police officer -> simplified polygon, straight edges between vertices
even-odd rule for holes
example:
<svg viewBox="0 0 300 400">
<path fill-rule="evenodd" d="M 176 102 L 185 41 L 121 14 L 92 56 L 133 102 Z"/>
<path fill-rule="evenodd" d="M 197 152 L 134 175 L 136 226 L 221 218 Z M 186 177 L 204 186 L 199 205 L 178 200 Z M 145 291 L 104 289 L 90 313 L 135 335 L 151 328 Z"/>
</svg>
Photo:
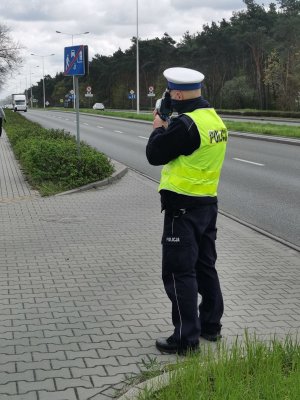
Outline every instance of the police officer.
<svg viewBox="0 0 300 400">
<path fill-rule="evenodd" d="M 223 314 L 223 299 L 215 263 L 217 256 L 215 247 L 217 214 L 218 210 L 217 191 L 221 170 L 225 155 L 228 132 L 222 120 L 201 95 L 201 84 L 205 75 L 192 69 L 176 67 L 163 71 L 168 85 L 161 108 L 154 112 L 153 130 L 146 148 L 147 159 L 151 165 L 163 165 L 159 189 L 162 207 L 165 212 L 162 240 L 162 278 L 166 292 L 172 304 L 172 320 L 175 330 L 170 337 L 157 339 L 156 346 L 161 352 L 182 354 L 198 348 L 200 336 L 210 341 L 216 341 L 221 338 L 221 318 Z M 162 115 L 162 109 L 166 110 L 170 107 L 179 113 L 169 121 L 166 115 Z M 201 301 L 198 307 L 198 292 L 201 296 Z"/>
</svg>

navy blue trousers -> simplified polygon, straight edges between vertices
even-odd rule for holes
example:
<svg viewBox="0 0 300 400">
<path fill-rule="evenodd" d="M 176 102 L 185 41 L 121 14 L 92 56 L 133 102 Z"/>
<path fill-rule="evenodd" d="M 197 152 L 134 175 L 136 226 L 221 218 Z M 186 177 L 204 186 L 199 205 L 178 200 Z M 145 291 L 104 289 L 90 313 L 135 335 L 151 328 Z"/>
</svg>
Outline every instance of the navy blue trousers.
<svg viewBox="0 0 300 400">
<path fill-rule="evenodd" d="M 221 319 L 224 310 L 223 299 L 217 271 L 215 267 L 217 256 L 215 245 L 216 235 L 216 224 L 218 209 L 217 204 L 209 204 L 192 210 L 165 211 L 164 226 L 162 241 L 162 277 L 166 293 L 172 303 L 172 320 L 174 327 L 174 338 L 182 346 L 198 343 L 200 333 L 216 333 L 222 330 Z M 198 293 L 201 297 L 201 301 L 198 307 Z"/>
</svg>

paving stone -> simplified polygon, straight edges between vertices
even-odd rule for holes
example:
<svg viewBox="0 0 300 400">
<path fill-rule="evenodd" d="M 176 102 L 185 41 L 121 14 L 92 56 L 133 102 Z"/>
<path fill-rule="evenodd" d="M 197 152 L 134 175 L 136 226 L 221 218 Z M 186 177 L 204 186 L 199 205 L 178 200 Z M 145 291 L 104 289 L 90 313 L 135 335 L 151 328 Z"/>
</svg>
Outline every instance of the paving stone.
<svg viewBox="0 0 300 400">
<path fill-rule="evenodd" d="M 74 387 L 82 387 L 89 388 L 93 387 L 93 385 L 89 376 L 82 376 L 84 377 L 68 379 L 59 378 L 55 378 L 56 385 L 58 390 L 64 390 L 67 388 Z"/>
<path fill-rule="evenodd" d="M 80 387 L 76 389 L 78 394 L 78 398 L 81 400 L 95 400 L 96 398 L 100 399 L 99 395 L 100 396 L 103 396 L 101 392 L 104 390 L 107 385 L 105 386 L 103 386 L 102 389 L 98 388 L 91 388 L 89 389 Z M 107 396 L 105 396 L 100 400 L 105 400 L 103 399 L 107 400 Z"/>
<path fill-rule="evenodd" d="M 20 394 L 26 393 L 30 391 L 38 391 L 43 390 L 54 391 L 55 389 L 54 380 L 52 379 L 46 379 L 46 380 L 30 382 L 23 381 L 19 381 L 18 384 L 18 389 Z"/>
<path fill-rule="evenodd" d="M 60 337 L 42 338 L 44 337 L 40 338 L 33 337 L 29 339 L 31 340 L 30 341 L 31 345 L 48 344 L 49 346 L 52 345 L 57 345 L 61 344 L 61 342 Z"/>
<path fill-rule="evenodd" d="M 46 344 L 38 344 L 36 345 L 31 345 L 23 346 L 25 345 L 19 346 L 20 345 L 15 346 L 15 350 L 16 354 L 21 354 L 25 352 L 46 352 L 48 351 L 47 348 Z"/>
<path fill-rule="evenodd" d="M 72 378 L 71 373 L 69 368 L 65 368 L 55 369 L 51 368 L 46 370 L 38 369 L 35 370 L 36 379 L 39 380 L 43 380 L 49 378 Z"/>
<path fill-rule="evenodd" d="M 96 342 L 94 343 L 79 343 L 79 345 L 80 349 L 84 351 L 92 349 L 96 349 L 99 355 L 103 349 L 104 350 L 110 349 L 110 346 L 108 342 Z"/>
<path fill-rule="evenodd" d="M 34 375 L 32 370 L 27 370 L 29 371 L 23 372 L 7 373 L 1 372 L 0 375 L 0 379 L 1 385 L 11 382 L 16 382 L 20 380 L 33 381 L 34 379 Z"/>
<path fill-rule="evenodd" d="M 5 364 L 6 363 L 22 361 L 27 362 L 31 362 L 32 358 L 30 353 L 21 353 L 23 354 L 12 355 L 2 354 L 1 357 L 1 361 L 0 359 L 1 364 Z"/>
<path fill-rule="evenodd" d="M 47 370 L 51 369 L 51 365 L 49 360 L 44 360 L 42 361 L 22 362 L 18 361 L 16 364 L 16 367 L 18 372 L 21 372 L 29 370 L 36 370 L 40 368 L 40 369 Z"/>
<path fill-rule="evenodd" d="M 121 382 L 124 382 L 126 378 L 125 375 L 126 374 L 117 374 L 117 375 L 102 377 L 94 376 L 92 379 L 94 386 L 99 388 L 102 387 L 109 385 L 114 385 Z"/>
<path fill-rule="evenodd" d="M 37 393 L 35 392 L 28 392 L 30 393 L 14 395 L 1 394 L 1 400 L 38 400 Z"/>
<path fill-rule="evenodd" d="M 78 400 L 78 398 L 76 395 L 76 391 L 72 388 L 68 388 L 68 389 L 60 391 L 51 392 L 47 391 L 39 391 L 39 400 Z"/>
<path fill-rule="evenodd" d="M 135 363 L 133 364 L 129 364 L 124 366 L 120 365 L 116 367 L 108 365 L 107 364 L 106 369 L 107 371 L 109 376 L 111 376 L 122 373 L 127 374 L 137 374 L 142 371 L 141 370 Z"/>
<path fill-rule="evenodd" d="M 17 394 L 17 386 L 16 382 L 9 382 L 7 383 L 1 383 L 0 388 L 0 394 L 2 398 L 2 395 L 12 395 Z"/>
<path fill-rule="evenodd" d="M 92 350 L 78 351 L 66 351 L 66 356 L 68 360 L 71 360 L 79 358 L 95 358 L 97 359 L 99 357 L 97 351 L 94 349 L 90 349 Z"/>
<path fill-rule="evenodd" d="M 16 363 L 14 362 L 8 362 L 10 363 L 0 364 L 0 373 L 2 372 L 11 373 L 16 372 Z"/>
<path fill-rule="evenodd" d="M 53 369 L 68 368 L 77 367 L 84 368 L 86 365 L 83 359 L 77 358 L 78 359 L 68 360 L 51 360 L 51 364 Z"/>
</svg>

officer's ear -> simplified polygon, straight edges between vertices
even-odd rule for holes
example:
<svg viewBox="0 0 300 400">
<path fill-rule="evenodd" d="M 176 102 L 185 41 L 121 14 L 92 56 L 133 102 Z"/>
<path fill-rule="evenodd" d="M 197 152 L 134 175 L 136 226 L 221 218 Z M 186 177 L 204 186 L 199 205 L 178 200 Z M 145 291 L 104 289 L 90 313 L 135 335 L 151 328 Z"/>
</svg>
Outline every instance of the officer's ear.
<svg viewBox="0 0 300 400">
<path fill-rule="evenodd" d="M 184 96 L 182 91 L 178 90 L 176 90 L 175 93 L 175 100 L 184 100 Z"/>
</svg>

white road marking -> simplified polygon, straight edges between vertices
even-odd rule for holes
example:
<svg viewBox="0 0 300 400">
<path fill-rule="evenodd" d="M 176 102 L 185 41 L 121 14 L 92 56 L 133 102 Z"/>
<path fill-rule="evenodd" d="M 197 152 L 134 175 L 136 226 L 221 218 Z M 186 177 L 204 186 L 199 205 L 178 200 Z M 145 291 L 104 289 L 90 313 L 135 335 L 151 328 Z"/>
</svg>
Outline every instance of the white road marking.
<svg viewBox="0 0 300 400">
<path fill-rule="evenodd" d="M 139 138 L 147 140 L 150 139 L 148 137 L 140 136 L 138 136 Z"/>
<path fill-rule="evenodd" d="M 242 159 L 237 158 L 233 158 L 233 159 L 238 161 L 247 163 L 259 166 L 264 166 L 265 164 L 258 163 Z"/>
<path fill-rule="evenodd" d="M 84 125 L 89 126 L 89 124 L 88 123 L 84 123 Z"/>
<path fill-rule="evenodd" d="M 104 128 L 101 126 L 97 126 L 97 128 L 102 129 Z"/>
<path fill-rule="evenodd" d="M 115 133 L 123 133 L 123 132 L 118 130 L 114 130 Z"/>
</svg>

